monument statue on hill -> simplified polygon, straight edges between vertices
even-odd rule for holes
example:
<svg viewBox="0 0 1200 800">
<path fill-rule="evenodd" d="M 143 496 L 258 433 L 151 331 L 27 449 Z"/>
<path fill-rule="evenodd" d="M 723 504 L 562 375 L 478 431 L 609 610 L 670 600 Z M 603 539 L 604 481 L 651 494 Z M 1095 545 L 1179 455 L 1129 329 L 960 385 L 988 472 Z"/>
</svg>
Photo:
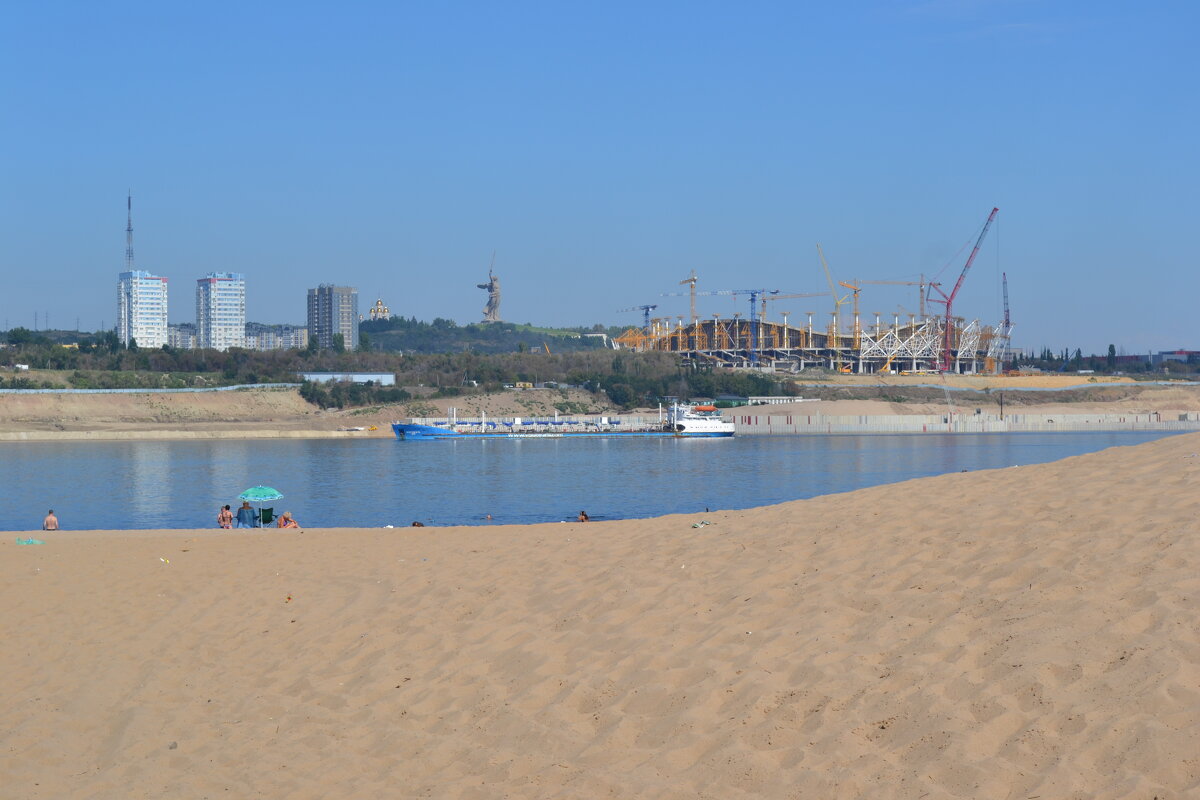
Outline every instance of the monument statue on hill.
<svg viewBox="0 0 1200 800">
<path fill-rule="evenodd" d="M 499 310 L 501 295 L 498 276 L 494 275 L 493 270 L 495 255 L 493 253 L 492 264 L 489 268 L 489 279 L 487 283 L 477 284 L 477 287 L 488 291 L 488 300 L 483 312 L 484 317 L 483 322 L 488 323 L 500 322 Z"/>
</svg>

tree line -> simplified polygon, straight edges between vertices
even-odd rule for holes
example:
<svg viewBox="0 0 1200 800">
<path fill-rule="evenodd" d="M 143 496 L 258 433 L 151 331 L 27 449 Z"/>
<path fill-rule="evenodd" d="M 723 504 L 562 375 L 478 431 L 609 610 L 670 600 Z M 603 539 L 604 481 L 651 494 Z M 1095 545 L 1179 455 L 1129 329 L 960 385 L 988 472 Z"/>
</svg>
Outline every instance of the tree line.
<svg viewBox="0 0 1200 800">
<path fill-rule="evenodd" d="M 610 336 L 621 332 L 598 325 L 591 328 L 544 329 L 504 322 L 460 325 L 452 320 L 437 317 L 429 323 L 415 319 L 393 316 L 388 319 L 365 321 L 359 325 L 360 339 L 365 335 L 367 343 L 362 349 L 428 354 L 469 351 L 494 354 L 540 350 L 555 352 L 570 352 L 603 349 L 604 343 L 600 337 L 582 335 L 589 333 L 602 333 Z"/>
<path fill-rule="evenodd" d="M 130 348 L 122 347 L 112 331 L 81 337 L 69 347 L 55 343 L 48 337 L 14 328 L 6 339 L 10 346 L 0 353 L 0 364 L 25 363 L 35 369 L 60 371 L 65 382 L 73 388 L 175 388 L 267 383 L 296 383 L 300 372 L 374 372 L 394 374 L 397 386 L 312 385 L 301 390 L 307 400 L 323 407 L 349 407 L 407 400 L 413 387 L 422 387 L 422 394 L 449 396 L 502 390 L 506 384 L 550 382 L 573 385 L 605 396 L 615 405 L 625 408 L 657 402 L 658 397 L 715 397 L 724 393 L 741 396 L 782 394 L 785 389 L 778 379 L 762 374 L 721 369 L 700 371 L 682 366 L 675 355 L 659 352 L 637 353 L 596 348 L 567 352 L 545 352 L 545 348 L 490 354 L 472 350 L 457 353 L 403 354 L 383 351 L 296 350 L 255 351 L 235 348 L 228 351 Z M 15 374 L 10 388 L 41 388 L 31 376 Z"/>
</svg>

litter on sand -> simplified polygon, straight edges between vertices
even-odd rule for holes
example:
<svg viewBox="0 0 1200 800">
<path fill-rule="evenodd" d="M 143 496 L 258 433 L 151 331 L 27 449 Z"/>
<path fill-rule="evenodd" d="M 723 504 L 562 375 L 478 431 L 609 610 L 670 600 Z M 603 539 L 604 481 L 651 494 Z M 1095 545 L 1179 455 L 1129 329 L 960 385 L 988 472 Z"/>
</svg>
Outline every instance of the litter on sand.
<svg viewBox="0 0 1200 800">
<path fill-rule="evenodd" d="M 701 520 L 701 521 L 694 523 L 691 527 L 695 528 L 699 528 L 705 526 L 714 524 L 707 520 Z"/>
<path fill-rule="evenodd" d="M 16 537 L 16 545 L 41 545 L 46 543 L 42 540 L 31 538 L 26 538 Z"/>
</svg>

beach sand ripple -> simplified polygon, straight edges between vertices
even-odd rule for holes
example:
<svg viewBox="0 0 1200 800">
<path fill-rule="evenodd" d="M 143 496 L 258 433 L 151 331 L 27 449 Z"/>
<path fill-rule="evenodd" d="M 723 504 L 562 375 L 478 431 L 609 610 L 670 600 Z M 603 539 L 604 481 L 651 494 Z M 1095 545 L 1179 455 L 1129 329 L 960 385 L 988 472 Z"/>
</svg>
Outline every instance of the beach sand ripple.
<svg viewBox="0 0 1200 800">
<path fill-rule="evenodd" d="M 0 795 L 16 798 L 255 797 L 1056 798 L 1183 797 L 1200 795 L 1200 494 L 1200 435 L 1187 435 L 1035 466 L 939 477 L 745 511 L 600 523 L 449 529 L 57 533 L 39 547 L 0 543 L 3 701 Z"/>
</svg>

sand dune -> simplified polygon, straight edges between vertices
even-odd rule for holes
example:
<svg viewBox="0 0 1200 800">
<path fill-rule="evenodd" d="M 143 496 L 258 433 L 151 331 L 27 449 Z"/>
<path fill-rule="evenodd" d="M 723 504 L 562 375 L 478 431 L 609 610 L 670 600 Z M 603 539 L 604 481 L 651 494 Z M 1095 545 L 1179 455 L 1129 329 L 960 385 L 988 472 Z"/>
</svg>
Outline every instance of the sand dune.
<svg viewBox="0 0 1200 800">
<path fill-rule="evenodd" d="M 1197 534 L 1200 435 L 1186 435 L 1048 464 L 934 478 L 753 510 L 622 522 L 487 528 L 46 534 L 40 547 L 0 543 L 2 630 L 0 795 L 16 798 L 246 797 L 1077 798 L 1178 798 L 1200 795 L 1200 544 Z"/>
</svg>

